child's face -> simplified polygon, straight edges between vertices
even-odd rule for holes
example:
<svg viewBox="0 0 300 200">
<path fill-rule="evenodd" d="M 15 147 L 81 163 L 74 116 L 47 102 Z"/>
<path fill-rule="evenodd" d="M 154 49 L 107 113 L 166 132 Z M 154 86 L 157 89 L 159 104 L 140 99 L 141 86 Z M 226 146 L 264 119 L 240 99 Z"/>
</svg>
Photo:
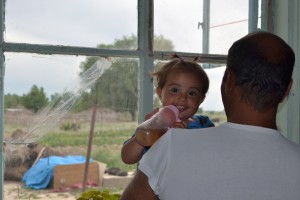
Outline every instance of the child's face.
<svg viewBox="0 0 300 200">
<path fill-rule="evenodd" d="M 201 88 L 202 90 L 200 78 L 195 75 L 196 74 L 185 72 L 172 72 L 168 75 L 166 83 L 163 88 L 157 88 L 156 91 L 161 101 L 163 106 L 172 105 L 176 106 L 179 110 L 179 117 L 182 121 L 186 121 L 197 112 L 199 106 L 203 101 L 205 97 L 202 95 Z"/>
</svg>

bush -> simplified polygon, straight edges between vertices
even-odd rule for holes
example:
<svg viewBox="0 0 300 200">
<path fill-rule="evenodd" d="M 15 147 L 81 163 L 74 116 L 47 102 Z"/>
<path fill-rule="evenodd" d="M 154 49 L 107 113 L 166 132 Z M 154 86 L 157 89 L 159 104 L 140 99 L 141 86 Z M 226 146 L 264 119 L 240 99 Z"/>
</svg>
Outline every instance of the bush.
<svg viewBox="0 0 300 200">
<path fill-rule="evenodd" d="M 65 122 L 67 123 L 63 123 L 58 127 L 62 130 L 69 131 L 76 131 L 80 129 L 80 124 L 79 124 L 72 122 Z"/>
<path fill-rule="evenodd" d="M 110 194 L 108 190 L 101 191 L 97 190 L 88 190 L 90 191 L 83 192 L 81 196 L 82 197 L 77 198 L 77 200 L 119 200 L 121 195 L 119 194 Z"/>
</svg>

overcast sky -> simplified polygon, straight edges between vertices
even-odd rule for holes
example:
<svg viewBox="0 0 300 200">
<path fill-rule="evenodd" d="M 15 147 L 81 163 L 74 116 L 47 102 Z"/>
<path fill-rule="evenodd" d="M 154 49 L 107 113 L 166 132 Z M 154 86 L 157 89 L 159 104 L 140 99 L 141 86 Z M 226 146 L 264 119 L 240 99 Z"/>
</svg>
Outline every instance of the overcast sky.
<svg viewBox="0 0 300 200">
<path fill-rule="evenodd" d="M 16 0 L 6 0 L 5 41 L 11 42 L 63 45 L 93 47 L 99 44 L 111 44 L 114 40 L 137 33 L 137 1 L 133 0 L 51 0 L 28 0 L 24 1 Z M 78 76 L 80 62 L 86 59 L 82 56 L 60 56 L 6 53 L 6 64 L 4 89 L 6 94 L 8 93 L 21 95 L 29 92 L 33 84 L 43 88 L 48 95 L 62 92 L 65 86 Z M 165 38 L 169 39 L 174 43 L 176 51 L 202 53 L 202 29 L 198 25 L 202 20 L 202 0 L 154 0 L 154 6 L 154 33 L 158 35 L 162 34 Z M 247 34 L 248 0 L 211 0 L 211 12 L 210 53 L 219 54 L 226 54 L 232 42 Z M 221 102 L 219 87 L 224 68 L 207 70 L 211 82 L 211 86 L 206 99 L 202 106 L 206 110 L 222 110 L 223 106 Z"/>
</svg>

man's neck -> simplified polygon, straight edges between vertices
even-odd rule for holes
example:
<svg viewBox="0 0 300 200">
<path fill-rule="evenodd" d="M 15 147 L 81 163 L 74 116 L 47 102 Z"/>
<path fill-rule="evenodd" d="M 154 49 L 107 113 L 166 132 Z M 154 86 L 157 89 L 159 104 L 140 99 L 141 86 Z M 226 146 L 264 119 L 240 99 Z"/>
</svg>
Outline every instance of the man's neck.
<svg viewBox="0 0 300 200">
<path fill-rule="evenodd" d="M 251 108 L 249 108 L 249 106 L 239 107 L 239 110 L 232 110 L 229 115 L 227 121 L 229 122 L 247 125 L 250 125 L 264 127 L 266 128 L 277 129 L 276 120 L 276 115 L 277 109 L 269 109 L 268 111 L 264 112 L 260 112 Z"/>
</svg>

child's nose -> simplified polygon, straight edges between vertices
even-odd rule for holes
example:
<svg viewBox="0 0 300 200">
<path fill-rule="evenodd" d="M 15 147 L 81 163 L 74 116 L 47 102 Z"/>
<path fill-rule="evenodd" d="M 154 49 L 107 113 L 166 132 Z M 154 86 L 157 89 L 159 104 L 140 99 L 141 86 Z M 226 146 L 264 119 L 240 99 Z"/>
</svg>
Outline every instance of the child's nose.
<svg viewBox="0 0 300 200">
<path fill-rule="evenodd" d="M 185 94 L 186 93 L 180 92 L 178 96 L 178 100 L 185 101 L 187 97 L 187 95 Z"/>
</svg>

